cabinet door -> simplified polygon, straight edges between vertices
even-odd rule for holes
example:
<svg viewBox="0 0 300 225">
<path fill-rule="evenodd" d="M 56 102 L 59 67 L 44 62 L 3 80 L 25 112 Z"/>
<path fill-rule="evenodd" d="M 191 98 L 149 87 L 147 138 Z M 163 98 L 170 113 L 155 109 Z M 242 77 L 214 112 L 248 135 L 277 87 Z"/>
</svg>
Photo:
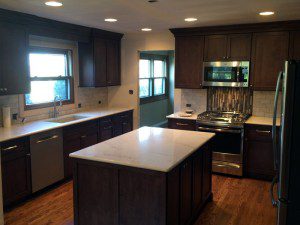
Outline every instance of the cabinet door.
<svg viewBox="0 0 300 225">
<path fill-rule="evenodd" d="M 77 151 L 81 149 L 81 142 L 80 137 L 79 135 L 75 135 L 72 137 L 66 137 L 64 134 L 64 141 L 63 139 L 64 145 L 64 174 L 65 178 L 68 178 L 72 176 L 73 174 L 73 162 L 71 158 L 70 160 L 69 154 L 73 152 Z"/>
<path fill-rule="evenodd" d="M 107 85 L 110 86 L 120 85 L 121 84 L 120 67 L 120 41 L 110 40 L 108 40 L 107 43 Z"/>
<path fill-rule="evenodd" d="M 210 147 L 209 146 L 205 146 L 204 148 L 203 146 L 203 182 L 202 189 L 203 187 L 202 197 L 202 201 L 206 201 L 209 196 L 210 196 L 212 189 L 212 152 Z"/>
<path fill-rule="evenodd" d="M 99 125 L 99 140 L 100 142 L 103 141 L 113 138 L 113 124 L 112 119 L 110 116 L 109 118 L 105 118 L 100 120 Z"/>
<path fill-rule="evenodd" d="M 204 61 L 218 61 L 226 59 L 227 55 L 227 35 L 208 35 L 210 36 L 205 36 Z"/>
<path fill-rule="evenodd" d="M 86 148 L 90 146 L 94 145 L 98 143 L 98 132 L 91 132 L 89 133 L 88 133 L 81 135 L 81 149 Z"/>
<path fill-rule="evenodd" d="M 296 32 L 291 32 L 290 37 L 290 59 L 299 60 L 300 60 L 300 31 L 294 31 Z"/>
<path fill-rule="evenodd" d="M 107 59 L 106 44 L 106 40 L 98 38 L 95 38 L 94 41 L 94 78 L 95 82 L 94 86 L 97 87 L 103 87 L 107 85 Z"/>
<path fill-rule="evenodd" d="M 78 44 L 79 64 L 79 86 L 82 87 L 93 87 L 95 86 L 94 67 L 94 56 L 93 43 L 83 43 L 79 42 Z"/>
<path fill-rule="evenodd" d="M 181 167 L 180 175 L 181 183 L 180 196 L 181 194 L 180 200 L 181 198 L 180 211 L 180 225 L 184 225 L 188 223 L 191 217 L 192 213 L 192 165 L 191 161 L 186 161 Z"/>
<path fill-rule="evenodd" d="M 0 66 L 0 78 L 1 76 L 0 85 L 0 95 L 22 94 L 30 92 L 29 72 L 28 53 L 28 34 L 25 28 L 21 26 L 2 23 L 0 25 L 0 59 L 1 57 Z"/>
<path fill-rule="evenodd" d="M 254 90 L 275 90 L 277 81 L 278 73 L 284 69 L 284 62 L 288 59 L 289 39 L 289 32 L 266 32 L 264 33 L 256 33 L 253 35 L 252 50 L 252 64 L 250 76 L 251 85 L 253 85 Z"/>
<path fill-rule="evenodd" d="M 175 88 L 201 88 L 202 86 L 203 63 L 203 59 L 204 37 L 176 37 L 176 45 L 175 49 L 176 53 L 175 60 Z"/>
<path fill-rule="evenodd" d="M 200 207 L 201 207 L 202 203 L 202 188 L 203 170 L 203 156 L 202 151 L 198 151 L 198 152 L 193 159 L 193 211 L 195 214 Z"/>
<path fill-rule="evenodd" d="M 228 35 L 227 57 L 227 59 L 231 60 L 242 61 L 248 61 L 250 60 L 251 52 L 251 34 L 231 34 L 233 35 Z"/>
</svg>

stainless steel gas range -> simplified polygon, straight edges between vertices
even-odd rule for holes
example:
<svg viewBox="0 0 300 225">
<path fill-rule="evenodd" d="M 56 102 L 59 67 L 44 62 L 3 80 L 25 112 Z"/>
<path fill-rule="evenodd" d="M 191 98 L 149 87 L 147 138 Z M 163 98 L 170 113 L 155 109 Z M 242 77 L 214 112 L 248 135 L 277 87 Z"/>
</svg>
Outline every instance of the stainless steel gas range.
<svg viewBox="0 0 300 225">
<path fill-rule="evenodd" d="M 231 112 L 225 112 L 207 111 L 203 113 L 198 115 L 197 122 L 197 130 L 207 132 L 212 132 L 216 133 L 215 141 L 213 143 L 213 172 L 228 174 L 239 176 L 243 176 L 243 149 L 244 129 L 244 125 L 245 121 L 249 118 L 248 114 L 239 113 Z"/>
</svg>

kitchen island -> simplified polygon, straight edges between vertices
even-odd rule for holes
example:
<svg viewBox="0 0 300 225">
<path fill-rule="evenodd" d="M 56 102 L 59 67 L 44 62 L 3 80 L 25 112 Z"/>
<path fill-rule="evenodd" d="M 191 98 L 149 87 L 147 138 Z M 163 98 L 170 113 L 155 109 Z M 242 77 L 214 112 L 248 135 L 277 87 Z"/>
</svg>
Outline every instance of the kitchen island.
<svg viewBox="0 0 300 225">
<path fill-rule="evenodd" d="M 158 128 L 143 127 L 139 129 L 79 151 L 69 154 L 74 161 L 74 224 L 83 225 L 181 225 L 192 224 L 208 201 L 212 200 L 211 181 L 212 154 L 209 141 L 214 137 L 214 133 L 209 133 Z"/>
</svg>

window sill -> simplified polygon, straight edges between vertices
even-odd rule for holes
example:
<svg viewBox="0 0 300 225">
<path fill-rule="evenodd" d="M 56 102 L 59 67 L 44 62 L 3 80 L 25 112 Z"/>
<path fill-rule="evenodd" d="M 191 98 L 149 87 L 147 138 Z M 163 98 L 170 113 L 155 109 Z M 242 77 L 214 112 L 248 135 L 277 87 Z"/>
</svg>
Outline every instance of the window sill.
<svg viewBox="0 0 300 225">
<path fill-rule="evenodd" d="M 154 102 L 161 101 L 169 98 L 167 97 L 169 96 L 164 95 L 161 95 L 157 96 L 148 97 L 144 98 L 140 98 L 140 105 L 146 104 Z"/>
</svg>

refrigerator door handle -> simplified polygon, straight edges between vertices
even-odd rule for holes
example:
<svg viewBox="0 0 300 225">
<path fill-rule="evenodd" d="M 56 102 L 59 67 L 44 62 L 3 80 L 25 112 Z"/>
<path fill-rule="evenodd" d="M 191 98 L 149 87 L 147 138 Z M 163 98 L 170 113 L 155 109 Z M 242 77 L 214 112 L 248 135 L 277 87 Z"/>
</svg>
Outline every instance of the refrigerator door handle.
<svg viewBox="0 0 300 225">
<path fill-rule="evenodd" d="M 270 192 L 272 204 L 275 208 L 276 207 L 278 206 L 278 200 L 275 200 L 274 193 L 274 189 L 275 185 L 278 181 L 278 177 L 276 174 L 272 181 L 270 189 Z"/>
<path fill-rule="evenodd" d="M 278 76 L 276 88 L 276 90 L 274 102 L 274 110 L 273 119 L 272 132 L 273 148 L 274 166 L 275 171 L 279 170 L 278 169 L 278 161 L 277 157 L 278 153 L 277 148 L 277 135 L 276 131 L 277 127 L 276 125 L 277 119 L 277 112 L 278 102 L 279 94 L 280 84 L 283 77 L 283 72 L 281 71 Z"/>
</svg>

